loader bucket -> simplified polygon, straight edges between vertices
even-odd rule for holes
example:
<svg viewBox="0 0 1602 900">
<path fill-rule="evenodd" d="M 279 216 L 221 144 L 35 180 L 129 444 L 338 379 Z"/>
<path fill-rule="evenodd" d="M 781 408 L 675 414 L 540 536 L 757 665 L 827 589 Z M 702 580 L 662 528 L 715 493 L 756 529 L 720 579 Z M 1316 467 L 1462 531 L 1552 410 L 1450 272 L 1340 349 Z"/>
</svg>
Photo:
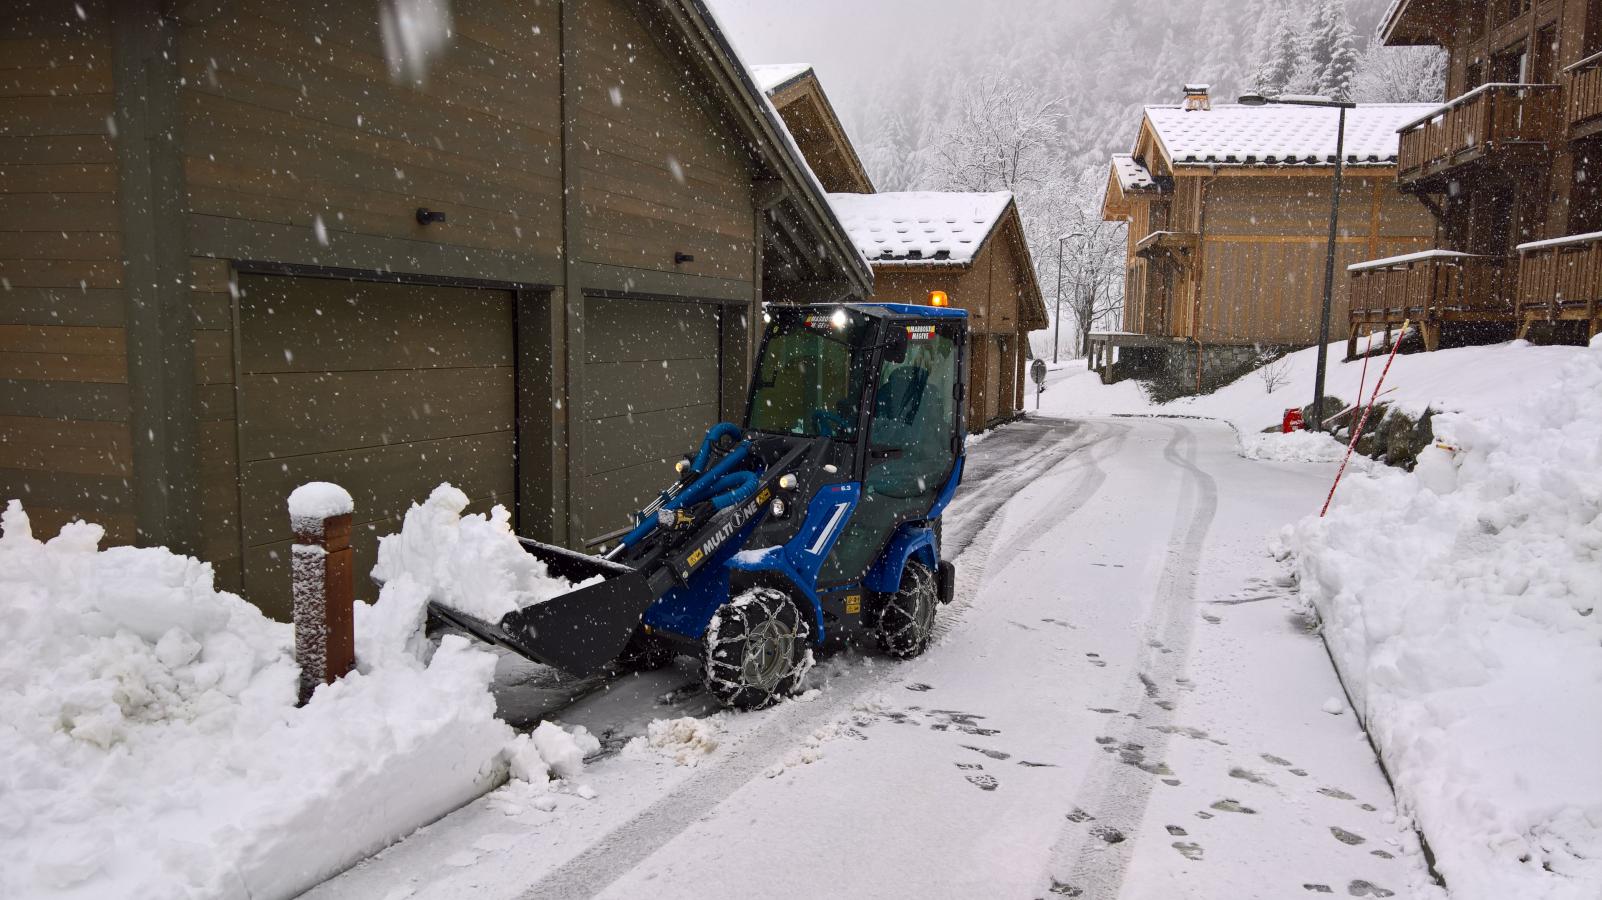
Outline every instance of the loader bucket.
<svg viewBox="0 0 1602 900">
<path fill-rule="evenodd" d="M 545 562 L 551 574 L 577 583 L 599 576 L 605 580 L 513 612 L 494 624 L 436 603 L 429 604 L 433 613 L 479 638 L 500 645 L 526 657 L 580 676 L 599 670 L 621 653 L 643 614 L 655 599 L 645 577 L 631 567 L 520 537 L 525 550 Z"/>
</svg>

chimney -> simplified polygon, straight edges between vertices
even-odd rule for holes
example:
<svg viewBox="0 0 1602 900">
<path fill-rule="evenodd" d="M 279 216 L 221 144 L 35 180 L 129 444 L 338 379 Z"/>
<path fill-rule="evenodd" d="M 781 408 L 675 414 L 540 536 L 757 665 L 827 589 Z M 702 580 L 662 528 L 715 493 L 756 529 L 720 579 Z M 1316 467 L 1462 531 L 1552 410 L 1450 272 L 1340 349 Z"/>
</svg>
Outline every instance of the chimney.
<svg viewBox="0 0 1602 900">
<path fill-rule="evenodd" d="M 1204 111 L 1210 110 L 1210 99 L 1209 95 L 1210 85 L 1203 83 L 1188 83 L 1183 86 L 1184 100 L 1183 98 L 1183 111 L 1193 111 L 1197 110 Z"/>
</svg>

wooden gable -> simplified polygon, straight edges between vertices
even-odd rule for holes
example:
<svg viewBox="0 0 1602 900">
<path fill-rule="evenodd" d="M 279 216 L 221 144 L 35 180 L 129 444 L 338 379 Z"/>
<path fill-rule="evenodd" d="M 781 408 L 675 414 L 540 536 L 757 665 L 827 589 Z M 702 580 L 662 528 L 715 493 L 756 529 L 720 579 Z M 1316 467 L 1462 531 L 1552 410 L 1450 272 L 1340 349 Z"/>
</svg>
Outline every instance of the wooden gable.
<svg viewBox="0 0 1602 900">
<path fill-rule="evenodd" d="M 833 193 L 874 193 L 874 186 L 815 74 L 809 68 L 799 76 L 777 86 L 769 92 L 769 97 L 795 140 L 803 156 L 826 191 Z"/>
</svg>

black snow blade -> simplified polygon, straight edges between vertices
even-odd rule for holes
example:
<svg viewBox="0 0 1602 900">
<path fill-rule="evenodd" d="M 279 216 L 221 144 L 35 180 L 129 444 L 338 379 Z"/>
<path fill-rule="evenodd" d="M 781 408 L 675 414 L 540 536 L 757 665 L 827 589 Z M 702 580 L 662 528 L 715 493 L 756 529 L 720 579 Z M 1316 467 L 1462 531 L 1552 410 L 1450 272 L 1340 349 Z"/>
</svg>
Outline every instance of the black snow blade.
<svg viewBox="0 0 1602 900">
<path fill-rule="evenodd" d="M 552 575 L 577 583 L 599 576 L 605 580 L 510 613 L 494 625 L 465 613 L 436 604 L 429 604 L 437 615 L 483 640 L 498 644 L 535 661 L 581 676 L 598 671 L 620 654 L 639 623 L 640 617 L 656 598 L 644 575 L 632 568 L 596 557 L 526 539 L 519 539 L 527 551 L 543 561 Z"/>
</svg>

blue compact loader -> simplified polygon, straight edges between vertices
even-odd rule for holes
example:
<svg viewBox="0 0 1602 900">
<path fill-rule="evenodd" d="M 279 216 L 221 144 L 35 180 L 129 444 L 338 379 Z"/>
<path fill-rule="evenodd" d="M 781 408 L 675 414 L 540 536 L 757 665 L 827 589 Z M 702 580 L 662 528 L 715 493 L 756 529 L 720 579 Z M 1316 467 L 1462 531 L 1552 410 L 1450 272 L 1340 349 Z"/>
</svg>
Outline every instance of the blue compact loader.
<svg viewBox="0 0 1602 900">
<path fill-rule="evenodd" d="M 490 623 L 440 604 L 430 604 L 435 617 L 533 660 L 581 675 L 613 665 L 636 670 L 668 665 L 681 652 L 702 658 L 706 688 L 725 706 L 758 709 L 795 690 L 812 661 L 812 648 L 862 640 L 900 659 L 917 656 L 930 642 L 938 605 L 952 598 L 954 570 L 940 555 L 940 518 L 960 483 L 964 463 L 967 317 L 963 310 L 931 306 L 868 303 L 769 307 L 743 425 L 714 424 L 695 453 L 677 463 L 678 478 L 625 528 L 604 538 L 610 549 L 594 556 L 522 538 L 523 545 L 554 574 L 575 582 L 602 579 Z"/>
</svg>

